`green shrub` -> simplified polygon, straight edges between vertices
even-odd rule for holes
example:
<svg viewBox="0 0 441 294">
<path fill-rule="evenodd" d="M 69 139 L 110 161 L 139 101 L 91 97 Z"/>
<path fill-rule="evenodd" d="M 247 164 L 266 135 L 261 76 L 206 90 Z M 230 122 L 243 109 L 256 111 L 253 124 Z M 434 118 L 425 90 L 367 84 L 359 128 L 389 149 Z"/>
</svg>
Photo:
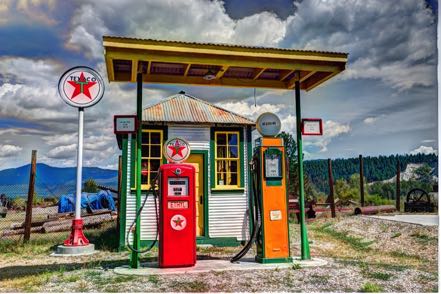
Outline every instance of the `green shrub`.
<svg viewBox="0 0 441 294">
<path fill-rule="evenodd" d="M 26 199 L 24 198 L 15 198 L 11 200 L 11 205 L 12 209 L 17 210 L 25 210 L 26 206 Z"/>
<path fill-rule="evenodd" d="M 367 195 L 365 201 L 366 204 L 369 205 L 377 206 L 382 205 L 393 205 L 395 201 L 386 199 L 377 194 L 373 195 Z"/>
<path fill-rule="evenodd" d="M 361 287 L 360 292 L 367 292 L 371 293 L 376 292 L 383 292 L 383 288 L 381 286 L 374 283 L 368 282 L 367 282 Z"/>
</svg>

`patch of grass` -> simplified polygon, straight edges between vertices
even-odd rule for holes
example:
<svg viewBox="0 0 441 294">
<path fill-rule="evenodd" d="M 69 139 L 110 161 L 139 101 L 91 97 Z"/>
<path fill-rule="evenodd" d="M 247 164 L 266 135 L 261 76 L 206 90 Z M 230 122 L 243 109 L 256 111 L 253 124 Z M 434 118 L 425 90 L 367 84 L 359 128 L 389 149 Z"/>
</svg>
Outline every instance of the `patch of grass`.
<svg viewBox="0 0 441 294">
<path fill-rule="evenodd" d="M 197 280 L 193 281 L 181 281 L 179 282 L 175 281 L 171 283 L 171 285 L 174 290 L 178 290 L 180 292 L 209 292 L 209 287 L 205 282 Z"/>
<path fill-rule="evenodd" d="M 338 259 L 335 260 L 335 261 L 342 264 L 347 265 L 351 265 L 360 267 L 363 270 L 368 270 L 369 266 L 373 267 L 377 267 L 386 270 L 403 271 L 410 268 L 408 267 L 410 266 L 391 264 L 382 262 L 370 263 L 358 260 Z"/>
<path fill-rule="evenodd" d="M 363 238 L 356 237 L 348 235 L 346 232 L 341 232 L 336 230 L 332 228 L 331 227 L 332 224 L 328 223 L 318 228 L 314 228 L 315 231 L 326 234 L 326 235 L 330 236 L 335 239 L 342 241 L 350 246 L 354 249 L 356 250 L 363 251 L 370 250 L 369 246 L 375 242 L 373 241 L 363 241 Z"/>
<path fill-rule="evenodd" d="M 384 291 L 382 287 L 380 285 L 373 283 L 369 282 L 365 282 L 367 283 L 363 284 L 360 290 L 360 292 L 373 293 L 382 292 Z"/>
<path fill-rule="evenodd" d="M 158 285 L 160 280 L 159 281 L 159 276 L 157 275 L 149 275 L 148 277 L 148 281 L 156 286 Z"/>
<path fill-rule="evenodd" d="M 65 282 L 69 282 L 72 283 L 77 282 L 81 278 L 79 274 L 68 274 L 68 275 L 63 277 L 63 281 Z"/>
<path fill-rule="evenodd" d="M 77 292 L 88 292 L 88 285 L 86 281 L 82 280 L 80 280 L 76 288 Z"/>
<path fill-rule="evenodd" d="M 297 263 L 294 263 L 291 268 L 293 270 L 297 270 L 301 269 L 301 265 Z"/>
<path fill-rule="evenodd" d="M 399 232 L 394 233 L 391 237 L 392 239 L 395 238 L 400 237 L 402 234 Z"/>
<path fill-rule="evenodd" d="M 101 226 L 99 230 L 93 229 L 95 230 L 86 230 L 86 233 L 90 242 L 94 244 L 98 250 L 109 251 L 113 252 L 117 251 L 118 247 L 118 237 L 119 235 L 116 229 L 116 226 L 114 222 L 109 222 Z"/>
<path fill-rule="evenodd" d="M 393 276 L 393 275 L 389 273 L 379 272 L 371 272 L 367 273 L 368 277 L 373 278 L 378 280 L 382 280 L 386 281 L 390 280 Z"/>
<path fill-rule="evenodd" d="M 136 276 L 122 275 L 118 275 L 112 279 L 112 282 L 116 283 L 120 283 L 129 282 L 138 279 L 138 277 Z"/>
<path fill-rule="evenodd" d="M 98 271 L 91 271 L 87 273 L 87 276 L 93 278 L 97 278 L 101 276 L 102 272 Z"/>
<path fill-rule="evenodd" d="M 13 290 L 13 292 L 41 292 L 41 287 L 49 282 L 53 274 L 49 272 L 45 272 L 40 274 L 31 276 L 7 280 L 2 283 L 2 287 Z"/>
<path fill-rule="evenodd" d="M 426 245 L 430 243 L 438 241 L 436 237 L 432 237 L 422 233 L 417 233 L 419 232 L 410 235 L 410 236 L 415 238 L 417 242 L 422 243 L 420 244 Z"/>
<path fill-rule="evenodd" d="M 422 260 L 424 259 L 419 256 L 415 255 L 406 253 L 407 252 L 399 251 L 393 251 L 389 253 L 390 256 L 399 258 L 412 259 L 418 260 Z"/>
</svg>

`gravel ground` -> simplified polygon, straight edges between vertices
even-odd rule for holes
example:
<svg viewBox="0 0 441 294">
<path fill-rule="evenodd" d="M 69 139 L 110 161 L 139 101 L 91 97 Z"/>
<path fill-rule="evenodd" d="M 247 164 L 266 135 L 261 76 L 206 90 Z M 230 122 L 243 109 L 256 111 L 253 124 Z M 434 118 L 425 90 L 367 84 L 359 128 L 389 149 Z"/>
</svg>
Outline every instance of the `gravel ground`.
<svg viewBox="0 0 441 294">
<path fill-rule="evenodd" d="M 328 265 L 316 268 L 294 268 L 287 269 L 248 271 L 214 272 L 199 274 L 171 275 L 162 276 L 154 275 L 144 277 L 124 276 L 114 274 L 112 268 L 128 263 L 128 253 L 101 252 L 93 256 L 77 258 L 48 258 L 47 253 L 25 254 L 19 257 L 11 255 L 0 256 L 0 292 L 7 292 L 135 292 L 329 292 L 358 292 L 362 291 L 401 292 L 438 292 L 437 255 L 438 227 L 428 227 L 360 217 L 345 217 L 337 219 L 319 219 L 308 225 L 312 256 L 328 260 Z M 240 248 L 199 248 L 198 255 L 202 258 L 229 258 Z M 291 224 L 291 255 L 299 256 L 299 238 L 298 225 Z M 250 251 L 249 256 L 255 255 Z"/>
</svg>

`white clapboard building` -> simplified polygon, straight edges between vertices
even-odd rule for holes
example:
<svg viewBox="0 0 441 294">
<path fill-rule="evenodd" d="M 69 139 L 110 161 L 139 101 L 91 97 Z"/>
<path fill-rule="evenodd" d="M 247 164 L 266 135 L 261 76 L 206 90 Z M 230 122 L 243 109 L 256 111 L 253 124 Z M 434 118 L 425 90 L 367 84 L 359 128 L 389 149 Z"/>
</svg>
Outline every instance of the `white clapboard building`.
<svg viewBox="0 0 441 294">
<path fill-rule="evenodd" d="M 159 166 L 167 162 L 163 155 L 163 145 L 168 138 L 180 137 L 190 143 L 191 154 L 186 162 L 194 164 L 197 172 L 196 176 L 197 244 L 211 244 L 221 246 L 236 245 L 249 237 L 250 223 L 248 212 L 250 197 L 249 169 L 248 164 L 252 156 L 251 133 L 255 128 L 255 122 L 242 116 L 181 92 L 143 110 L 142 117 L 142 190 L 141 203 L 149 190 L 151 181 L 156 177 Z M 136 136 L 117 135 L 118 144 L 122 152 L 122 163 L 121 192 L 119 209 L 120 217 L 119 249 L 125 249 L 127 232 L 135 217 L 136 192 L 135 187 L 135 151 Z M 141 215 L 141 245 L 146 246 L 156 239 L 156 217 L 153 197 L 149 197 Z M 131 233 L 129 242 L 133 239 Z"/>
</svg>

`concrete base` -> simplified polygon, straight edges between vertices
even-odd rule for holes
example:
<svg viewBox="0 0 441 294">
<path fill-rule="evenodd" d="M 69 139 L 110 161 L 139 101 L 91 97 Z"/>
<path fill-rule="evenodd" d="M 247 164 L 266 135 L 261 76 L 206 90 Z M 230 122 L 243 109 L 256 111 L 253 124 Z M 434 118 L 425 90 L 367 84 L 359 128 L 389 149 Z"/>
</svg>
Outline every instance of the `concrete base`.
<svg viewBox="0 0 441 294">
<path fill-rule="evenodd" d="M 301 267 L 306 267 L 323 266 L 327 264 L 326 260 L 314 259 L 306 261 L 301 261 L 300 259 L 296 259 L 291 263 L 273 263 L 263 264 L 255 262 L 253 258 L 243 258 L 239 263 L 232 263 L 228 260 L 198 260 L 195 266 L 182 268 L 159 268 L 157 262 L 142 263 L 141 268 L 133 269 L 128 266 L 124 266 L 115 268 L 114 271 L 116 274 L 141 276 L 156 275 L 178 274 L 187 273 L 189 274 L 194 273 L 204 273 L 213 271 L 218 272 L 235 270 L 240 271 L 247 270 L 252 271 L 256 270 L 275 269 L 291 268 L 297 264 Z"/>
<path fill-rule="evenodd" d="M 67 246 L 61 245 L 57 246 L 56 252 L 53 253 L 49 256 L 60 257 L 73 256 L 77 256 L 90 255 L 96 253 L 95 247 L 93 243 L 85 246 Z"/>
</svg>

